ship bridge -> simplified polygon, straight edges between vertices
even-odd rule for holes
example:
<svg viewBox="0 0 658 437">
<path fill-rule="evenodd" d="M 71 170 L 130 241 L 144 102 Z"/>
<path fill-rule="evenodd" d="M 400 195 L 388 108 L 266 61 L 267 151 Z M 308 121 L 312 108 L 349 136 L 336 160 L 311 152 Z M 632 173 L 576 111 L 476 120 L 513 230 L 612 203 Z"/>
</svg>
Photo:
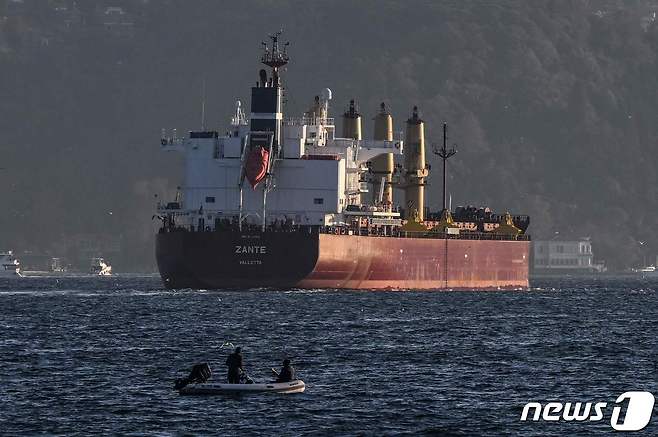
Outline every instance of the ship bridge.
<svg viewBox="0 0 658 437">
<path fill-rule="evenodd" d="M 404 152 L 404 142 L 401 138 L 380 140 L 336 136 L 335 118 L 327 116 L 332 91 L 325 89 L 315 101 L 314 109 L 299 117 L 281 118 L 276 114 L 269 120 L 281 120 L 281 144 L 272 146 L 270 182 L 266 188 L 260 180 L 252 188 L 244 181 L 249 151 L 258 135 L 266 140 L 258 145 L 263 149 L 267 147 L 268 130 L 254 131 L 242 108 L 241 101 L 236 102 L 236 110 L 224 135 L 220 136 L 218 131 L 192 131 L 185 137 L 178 135 L 176 130 L 161 133 L 162 150 L 182 152 L 185 156 L 185 180 L 181 190 L 180 208 L 176 213 L 178 222 L 190 226 L 214 227 L 215 221 L 236 218 L 244 223 L 259 223 L 288 222 L 310 225 L 341 225 L 357 215 L 377 219 L 385 218 L 399 220 L 400 215 L 391 203 L 369 202 L 363 197 L 371 191 L 372 171 L 369 163 L 375 157 L 388 154 L 402 156 Z M 267 198 L 263 209 L 263 190 L 267 190 Z M 172 210 L 160 211 L 171 216 Z M 269 119 L 260 112 L 259 119 Z M 277 139 L 271 135 L 273 144 Z"/>
</svg>

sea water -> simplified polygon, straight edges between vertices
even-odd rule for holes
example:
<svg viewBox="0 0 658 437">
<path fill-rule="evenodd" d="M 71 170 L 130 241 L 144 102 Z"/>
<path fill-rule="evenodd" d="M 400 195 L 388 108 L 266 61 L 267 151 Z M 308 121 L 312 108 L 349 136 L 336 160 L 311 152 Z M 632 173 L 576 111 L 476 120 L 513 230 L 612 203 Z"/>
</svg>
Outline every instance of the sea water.
<svg viewBox="0 0 658 437">
<path fill-rule="evenodd" d="M 523 406 L 529 402 L 607 402 L 611 407 L 621 392 L 643 390 L 658 394 L 658 280 L 608 277 L 536 280 L 531 291 L 465 292 L 384 292 L 317 290 L 165 290 L 156 276 L 0 279 L 0 435 L 185 434 L 208 435 L 387 435 L 401 433 L 451 435 L 582 435 L 610 431 L 610 407 L 602 421 L 520 421 Z M 173 390 L 173 379 L 185 375 L 194 363 L 209 362 L 215 380 L 226 378 L 225 360 L 233 346 L 242 346 L 247 373 L 257 382 L 270 380 L 270 368 L 278 366 L 288 356 L 308 388 L 304 394 L 286 395 L 264 394 L 227 397 L 184 397 Z M 643 432 L 648 436 L 658 433 L 658 413 Z"/>
</svg>

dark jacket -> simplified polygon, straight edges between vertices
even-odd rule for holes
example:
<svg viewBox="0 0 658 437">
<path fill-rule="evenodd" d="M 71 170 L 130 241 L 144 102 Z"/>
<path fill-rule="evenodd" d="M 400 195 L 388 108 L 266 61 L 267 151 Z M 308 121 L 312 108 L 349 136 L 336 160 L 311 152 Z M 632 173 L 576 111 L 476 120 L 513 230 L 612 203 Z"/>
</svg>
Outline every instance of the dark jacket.
<svg viewBox="0 0 658 437">
<path fill-rule="evenodd" d="M 243 370 L 243 358 L 241 354 L 239 353 L 234 352 L 229 355 L 226 361 L 226 364 L 228 367 L 229 372 L 236 372 L 240 370 Z"/>
<path fill-rule="evenodd" d="M 290 365 L 286 366 L 284 366 L 281 370 L 276 380 L 276 382 L 289 382 L 294 380 L 295 378 L 295 372 L 294 368 Z"/>
</svg>

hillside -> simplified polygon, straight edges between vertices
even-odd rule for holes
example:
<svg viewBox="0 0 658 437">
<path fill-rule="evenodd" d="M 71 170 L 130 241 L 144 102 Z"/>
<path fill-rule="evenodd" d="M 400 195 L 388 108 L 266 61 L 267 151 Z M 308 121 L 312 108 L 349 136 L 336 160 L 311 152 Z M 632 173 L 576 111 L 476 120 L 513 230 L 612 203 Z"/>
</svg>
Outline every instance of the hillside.
<svg viewBox="0 0 658 437">
<path fill-rule="evenodd" d="M 52 257 L 93 240 L 109 240 L 119 270 L 153 270 L 154 194 L 170 199 L 180 178 L 180 158 L 158 151 L 161 128 L 195 129 L 200 125 L 201 83 L 206 81 L 208 123 L 223 132 L 237 98 L 248 101 L 249 88 L 257 77 L 260 43 L 268 33 L 283 27 L 292 61 L 285 73 L 288 115 L 299 114 L 324 86 L 333 89 L 333 114 L 337 116 L 354 97 L 365 116 L 367 134 L 380 101 L 390 105 L 398 131 L 414 105 L 419 107 L 433 141 L 440 142 L 441 122 L 448 121 L 451 139 L 460 151 L 451 161 L 449 187 L 454 204 L 473 204 L 532 215 L 531 234 L 536 238 L 591 236 L 596 255 L 618 270 L 641 262 L 643 256 L 658 253 L 658 83 L 657 1 L 444 1 L 440 2 L 346 1 L 331 4 L 295 1 L 216 2 L 212 1 L 10 1 L 0 2 L 0 192 L 4 207 L 0 213 L 0 247 L 51 253 Z M 440 205 L 439 173 L 432 178 L 428 196 L 433 207 Z"/>
</svg>

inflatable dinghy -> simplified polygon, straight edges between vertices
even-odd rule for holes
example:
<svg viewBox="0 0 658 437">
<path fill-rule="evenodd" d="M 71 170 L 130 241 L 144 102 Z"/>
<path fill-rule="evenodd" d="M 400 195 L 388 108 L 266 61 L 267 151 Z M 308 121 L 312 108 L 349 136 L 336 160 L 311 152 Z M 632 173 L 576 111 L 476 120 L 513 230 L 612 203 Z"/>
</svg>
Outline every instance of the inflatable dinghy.
<svg viewBox="0 0 658 437">
<path fill-rule="evenodd" d="M 217 383 L 209 382 L 189 384 L 179 389 L 180 395 L 212 395 L 225 394 L 248 393 L 261 393 L 265 392 L 280 393 L 300 393 L 305 391 L 305 383 L 301 380 L 294 380 L 289 382 L 275 383 L 265 383 L 239 384 Z"/>
<path fill-rule="evenodd" d="M 212 372 L 208 363 L 201 363 L 193 366 L 189 376 L 185 378 L 179 378 L 175 381 L 174 388 L 182 395 L 205 395 L 270 392 L 275 393 L 300 393 L 305 391 L 305 383 L 301 380 L 295 380 L 288 382 L 284 382 L 256 383 L 244 373 L 242 373 L 240 379 L 243 383 L 236 384 L 222 383 L 211 381 Z"/>
</svg>

